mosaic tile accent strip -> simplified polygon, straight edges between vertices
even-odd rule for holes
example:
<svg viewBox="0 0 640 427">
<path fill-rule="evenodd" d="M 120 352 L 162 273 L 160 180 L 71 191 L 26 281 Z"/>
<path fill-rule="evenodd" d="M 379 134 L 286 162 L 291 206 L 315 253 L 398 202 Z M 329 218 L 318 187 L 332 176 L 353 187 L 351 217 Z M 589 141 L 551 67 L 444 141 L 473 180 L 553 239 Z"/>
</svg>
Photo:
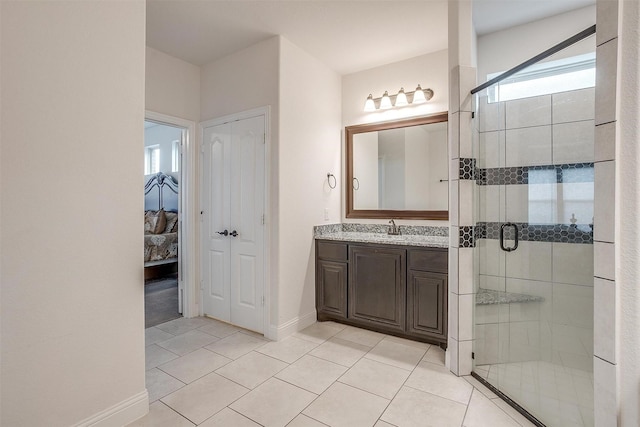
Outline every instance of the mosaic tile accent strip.
<svg viewBox="0 0 640 427">
<path fill-rule="evenodd" d="M 459 247 L 464 248 L 471 248 L 475 247 L 475 239 L 474 226 L 459 226 Z"/>
<path fill-rule="evenodd" d="M 594 163 L 574 163 L 572 164 L 546 165 L 540 166 L 518 167 L 493 168 L 481 169 L 476 169 L 476 179 L 477 185 L 503 185 L 526 184 L 563 183 L 594 182 Z"/>
<path fill-rule="evenodd" d="M 459 158 L 459 179 L 464 180 L 472 180 L 476 179 L 475 175 L 476 175 L 476 158 Z"/>
<path fill-rule="evenodd" d="M 518 240 L 523 241 L 551 242 L 558 243 L 593 244 L 593 224 L 540 224 L 516 223 L 518 230 Z M 476 226 L 476 240 L 481 238 L 497 240 L 500 238 L 500 230 L 502 223 L 498 222 L 479 222 Z M 513 227 L 507 227 L 505 230 L 505 239 L 514 240 Z"/>
</svg>

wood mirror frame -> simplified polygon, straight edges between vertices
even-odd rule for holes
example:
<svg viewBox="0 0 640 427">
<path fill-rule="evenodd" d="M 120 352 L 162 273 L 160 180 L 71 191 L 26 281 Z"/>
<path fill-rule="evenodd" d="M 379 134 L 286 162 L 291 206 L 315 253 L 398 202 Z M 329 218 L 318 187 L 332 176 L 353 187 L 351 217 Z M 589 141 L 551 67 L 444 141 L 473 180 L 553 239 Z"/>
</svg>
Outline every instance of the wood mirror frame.
<svg viewBox="0 0 640 427">
<path fill-rule="evenodd" d="M 383 130 L 400 128 L 423 125 L 433 123 L 448 122 L 448 112 L 439 113 L 407 119 L 360 125 L 349 126 L 345 127 L 346 154 L 345 158 L 346 164 L 346 178 L 345 182 L 346 200 L 346 218 L 375 219 L 413 219 L 436 220 L 448 220 L 448 210 L 384 210 L 380 209 L 370 210 L 354 210 L 353 177 L 353 136 L 356 134 Z"/>
</svg>

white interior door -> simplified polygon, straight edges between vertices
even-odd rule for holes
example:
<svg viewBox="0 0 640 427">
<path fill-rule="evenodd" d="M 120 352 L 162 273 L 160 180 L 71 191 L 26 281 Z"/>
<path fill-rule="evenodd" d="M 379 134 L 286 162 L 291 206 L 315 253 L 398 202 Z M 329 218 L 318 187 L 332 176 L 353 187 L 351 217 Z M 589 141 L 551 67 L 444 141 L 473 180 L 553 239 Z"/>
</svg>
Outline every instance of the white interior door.
<svg viewBox="0 0 640 427">
<path fill-rule="evenodd" d="M 259 116 L 232 123 L 232 163 L 230 204 L 231 210 L 230 238 L 231 244 L 231 323 L 256 331 L 263 332 L 263 302 L 264 258 L 263 254 L 264 230 L 262 219 L 264 208 L 264 116 Z"/>
<path fill-rule="evenodd" d="M 231 123 L 204 128 L 203 149 L 204 153 L 203 170 L 203 266 L 202 270 L 203 278 L 203 309 L 205 314 L 228 322 L 231 321 L 230 308 L 230 242 L 229 238 L 230 210 Z"/>
<path fill-rule="evenodd" d="M 203 214 L 205 225 L 204 230 L 208 244 L 205 256 L 203 273 L 205 294 L 203 304 L 205 314 L 254 331 L 263 332 L 264 242 L 264 228 L 263 224 L 265 167 L 264 116 L 259 116 L 204 128 L 204 171 L 205 183 L 204 192 L 205 210 Z"/>
</svg>

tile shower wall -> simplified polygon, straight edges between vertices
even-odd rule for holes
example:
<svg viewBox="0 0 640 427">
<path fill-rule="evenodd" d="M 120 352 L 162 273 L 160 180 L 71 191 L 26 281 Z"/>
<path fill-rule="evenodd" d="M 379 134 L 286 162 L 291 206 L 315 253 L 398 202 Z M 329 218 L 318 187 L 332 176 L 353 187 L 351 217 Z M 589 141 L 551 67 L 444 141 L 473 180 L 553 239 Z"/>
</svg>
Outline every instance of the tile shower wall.
<svg viewBox="0 0 640 427">
<path fill-rule="evenodd" d="M 497 103 L 487 103 L 487 97 L 479 97 L 476 140 L 478 148 L 477 168 L 475 174 L 479 202 L 476 207 L 475 244 L 479 265 L 476 287 L 543 297 L 541 302 L 476 306 L 475 325 L 475 343 L 476 365 L 512 362 L 544 361 L 589 372 L 593 372 L 593 308 L 594 126 L 594 89 L 584 89 Z M 509 253 L 500 249 L 498 237 L 500 222 L 516 222 L 521 230 L 518 250 Z"/>
</svg>

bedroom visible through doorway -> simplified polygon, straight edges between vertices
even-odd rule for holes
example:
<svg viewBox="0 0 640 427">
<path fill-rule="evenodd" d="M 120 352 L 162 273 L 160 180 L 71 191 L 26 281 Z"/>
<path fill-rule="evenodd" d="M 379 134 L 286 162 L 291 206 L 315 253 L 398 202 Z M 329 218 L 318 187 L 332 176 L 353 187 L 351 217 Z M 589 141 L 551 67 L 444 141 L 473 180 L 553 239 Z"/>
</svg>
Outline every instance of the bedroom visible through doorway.
<svg viewBox="0 0 640 427">
<path fill-rule="evenodd" d="M 184 291 L 182 276 L 182 242 L 184 238 L 182 231 L 182 222 L 183 212 L 181 198 L 183 180 L 182 155 L 187 129 L 146 119 L 145 124 L 144 162 L 144 250 L 145 328 L 157 325 L 182 316 Z"/>
</svg>

